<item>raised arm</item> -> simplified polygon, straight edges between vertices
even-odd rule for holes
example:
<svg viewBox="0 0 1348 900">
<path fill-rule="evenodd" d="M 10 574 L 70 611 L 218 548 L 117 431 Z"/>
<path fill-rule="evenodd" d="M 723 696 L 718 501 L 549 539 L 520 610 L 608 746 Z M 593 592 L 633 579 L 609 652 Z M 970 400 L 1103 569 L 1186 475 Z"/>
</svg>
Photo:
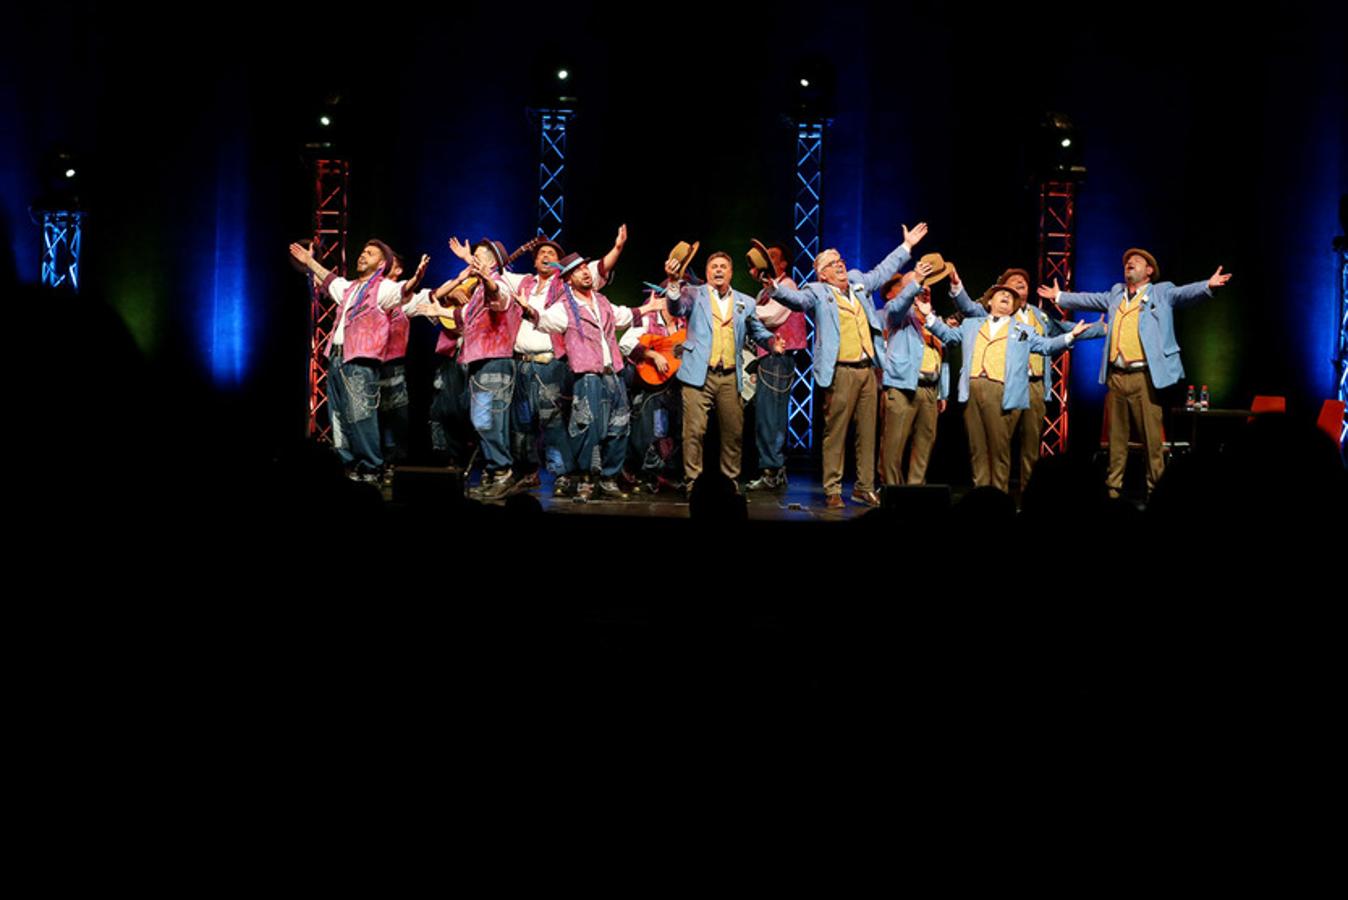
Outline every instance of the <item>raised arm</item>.
<svg viewBox="0 0 1348 900">
<path fill-rule="evenodd" d="M 987 315 L 987 312 L 982 305 L 972 300 L 965 288 L 956 269 L 952 264 L 950 279 L 950 294 L 960 314 L 966 317 L 978 317 Z"/>
<path fill-rule="evenodd" d="M 672 316 L 678 318 L 686 318 L 691 310 L 694 299 L 694 293 L 696 289 L 685 283 L 678 280 L 678 262 L 672 258 L 665 263 L 665 271 L 671 282 L 665 291 L 668 313 Z"/>
<path fill-rule="evenodd" d="M 627 240 L 627 225 L 621 224 L 613 246 L 600 261 L 598 273 L 600 278 L 596 280 L 596 286 L 601 287 L 607 283 L 615 267 Z"/>
<path fill-rule="evenodd" d="M 302 244 L 295 242 L 289 246 L 290 255 L 297 261 L 304 265 L 313 276 L 321 282 L 327 279 L 331 272 L 314 259 L 311 249 Z"/>
<path fill-rule="evenodd" d="M 402 288 L 402 295 L 405 300 L 409 298 L 419 290 L 421 282 L 425 274 L 430 258 L 427 254 L 423 254 L 417 267 L 411 278 L 404 282 Z"/>
<path fill-rule="evenodd" d="M 887 303 L 883 309 L 883 313 L 886 323 L 893 329 L 899 327 L 921 290 L 920 280 L 913 280 L 901 290 L 899 294 Z"/>
<path fill-rule="evenodd" d="M 873 269 L 863 274 L 862 281 L 865 288 L 872 293 L 878 290 L 911 259 L 912 249 L 926 236 L 928 229 L 926 223 L 919 223 L 911 231 L 903 225 L 904 241 Z"/>
</svg>

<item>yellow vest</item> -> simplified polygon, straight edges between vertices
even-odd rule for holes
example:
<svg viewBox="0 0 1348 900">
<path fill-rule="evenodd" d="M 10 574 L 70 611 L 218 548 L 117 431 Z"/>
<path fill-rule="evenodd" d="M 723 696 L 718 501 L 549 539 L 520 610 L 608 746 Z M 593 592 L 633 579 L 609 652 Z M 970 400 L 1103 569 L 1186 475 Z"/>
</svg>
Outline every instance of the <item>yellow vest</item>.
<svg viewBox="0 0 1348 900">
<path fill-rule="evenodd" d="M 839 324 L 840 340 L 838 362 L 856 362 L 862 360 L 863 356 L 874 359 L 875 355 L 868 319 L 859 302 L 851 296 L 850 290 L 845 294 L 836 288 L 832 288 L 839 311 Z"/>
<path fill-rule="evenodd" d="M 924 348 L 920 371 L 921 374 L 930 378 L 938 373 L 941 363 L 941 355 L 934 346 L 928 344 Z"/>
<path fill-rule="evenodd" d="M 1007 339 L 1013 323 L 1008 322 L 1002 334 L 996 339 L 990 338 L 990 319 L 980 328 L 975 341 L 971 371 L 973 377 L 984 377 L 1004 384 Z"/>
<path fill-rule="evenodd" d="M 1110 361 L 1114 362 L 1122 356 L 1125 366 L 1145 361 L 1145 354 L 1141 344 L 1139 330 L 1140 312 L 1142 305 L 1148 294 L 1148 289 L 1144 288 L 1131 303 L 1125 297 L 1111 331 Z"/>
<path fill-rule="evenodd" d="M 709 365 L 713 367 L 734 368 L 735 362 L 734 319 L 734 301 L 733 294 L 729 294 L 727 298 L 728 317 L 722 320 L 718 307 L 715 290 L 708 286 L 708 293 L 712 316 L 712 344 Z"/>
<path fill-rule="evenodd" d="M 1023 324 L 1032 329 L 1042 337 L 1046 334 L 1038 316 L 1027 309 L 1023 309 L 1015 315 Z M 1044 357 L 1037 353 L 1030 353 L 1029 370 L 1032 377 L 1042 377 L 1044 373 Z"/>
</svg>

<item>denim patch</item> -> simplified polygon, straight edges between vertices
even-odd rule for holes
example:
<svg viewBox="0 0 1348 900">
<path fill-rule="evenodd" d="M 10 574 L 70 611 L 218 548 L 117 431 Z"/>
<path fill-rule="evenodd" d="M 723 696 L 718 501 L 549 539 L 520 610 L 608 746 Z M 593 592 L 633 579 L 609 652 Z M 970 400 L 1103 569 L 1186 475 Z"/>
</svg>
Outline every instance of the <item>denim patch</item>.
<svg viewBox="0 0 1348 900">
<path fill-rule="evenodd" d="M 569 426 L 569 432 L 573 437 L 582 434 L 593 420 L 593 414 L 587 397 L 579 397 L 574 401 Z"/>
<path fill-rule="evenodd" d="M 362 422 L 371 418 L 376 414 L 379 406 L 379 382 L 368 369 L 353 367 L 342 373 L 349 396 L 349 418 L 352 423 Z"/>
<path fill-rule="evenodd" d="M 547 447 L 545 453 L 545 464 L 548 472 L 554 476 L 559 475 L 566 474 L 566 469 L 561 452 L 556 447 Z"/>
<path fill-rule="evenodd" d="M 470 400 L 470 417 L 473 427 L 480 432 L 491 429 L 493 422 L 493 395 L 488 392 L 473 391 Z"/>
<path fill-rule="evenodd" d="M 558 384 L 551 384 L 540 379 L 538 383 L 538 405 L 540 413 L 544 415 L 555 412 L 560 406 L 562 398 L 562 386 Z"/>
</svg>

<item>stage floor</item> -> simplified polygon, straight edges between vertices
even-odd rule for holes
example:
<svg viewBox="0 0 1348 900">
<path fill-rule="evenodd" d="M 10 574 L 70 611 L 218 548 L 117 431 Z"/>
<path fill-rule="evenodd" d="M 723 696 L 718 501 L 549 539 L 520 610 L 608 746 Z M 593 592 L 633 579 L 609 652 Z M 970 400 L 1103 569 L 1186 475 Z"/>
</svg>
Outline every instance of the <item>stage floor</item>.
<svg viewBox="0 0 1348 900">
<path fill-rule="evenodd" d="M 845 482 L 843 495 L 846 506 L 839 511 L 826 508 L 822 483 L 816 478 L 792 474 L 787 490 L 745 492 L 749 520 L 759 521 L 844 521 L 863 515 L 871 508 L 850 500 L 851 486 Z M 525 493 L 539 500 L 544 512 L 560 515 L 646 517 L 677 519 L 689 517 L 689 503 L 679 491 L 671 490 L 654 495 L 630 494 L 627 500 L 592 499 L 583 503 L 569 498 L 554 498 L 552 494 L 553 476 L 543 473 L 541 487 Z M 957 501 L 972 488 L 963 485 L 950 487 L 952 503 Z M 397 469 L 425 473 L 443 472 L 443 469 L 410 466 Z M 386 483 L 384 490 L 385 500 L 393 500 L 392 488 Z"/>
</svg>

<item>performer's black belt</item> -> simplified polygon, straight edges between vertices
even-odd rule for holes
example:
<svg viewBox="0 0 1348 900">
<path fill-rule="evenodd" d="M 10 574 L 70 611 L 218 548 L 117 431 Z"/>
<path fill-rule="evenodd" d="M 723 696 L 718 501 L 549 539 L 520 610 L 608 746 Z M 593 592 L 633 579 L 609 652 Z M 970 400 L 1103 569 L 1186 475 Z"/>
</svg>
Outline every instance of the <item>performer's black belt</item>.
<svg viewBox="0 0 1348 900">
<path fill-rule="evenodd" d="M 844 362 L 840 361 L 836 363 L 836 367 L 859 368 L 869 368 L 873 367 L 872 361 L 867 359 L 850 362 Z"/>
<path fill-rule="evenodd" d="M 736 371 L 734 367 L 713 366 L 708 368 L 710 372 L 723 375 L 728 374 L 732 374 Z"/>
<path fill-rule="evenodd" d="M 1028 378 L 1030 383 L 1042 382 L 1044 380 L 1044 376 L 1040 375 L 1038 376 L 1032 375 Z"/>
</svg>

